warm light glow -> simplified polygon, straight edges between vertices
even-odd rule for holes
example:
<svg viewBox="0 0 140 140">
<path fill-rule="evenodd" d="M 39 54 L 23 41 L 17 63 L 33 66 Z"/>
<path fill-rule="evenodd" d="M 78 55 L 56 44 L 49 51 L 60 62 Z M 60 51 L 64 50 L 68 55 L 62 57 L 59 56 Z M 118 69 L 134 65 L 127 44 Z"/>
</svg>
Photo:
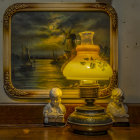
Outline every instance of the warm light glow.
<svg viewBox="0 0 140 140">
<path fill-rule="evenodd" d="M 81 39 L 81 45 L 78 45 L 76 48 L 77 54 L 63 69 L 63 74 L 67 79 L 78 80 L 96 80 L 94 81 L 103 80 L 109 80 L 109 79 L 112 75 L 112 69 L 110 65 L 105 61 L 101 59 L 99 55 L 99 51 L 100 49 L 98 45 L 94 45 L 93 42 L 93 36 L 94 32 L 92 32 L 86 31 L 88 32 L 84 32 L 80 33 Z"/>
<path fill-rule="evenodd" d="M 93 79 L 98 80 L 109 80 L 109 77 L 113 76 L 112 75 L 112 70 L 108 63 L 104 61 L 96 60 L 83 61 L 83 58 L 80 56 L 78 56 L 76 57 L 66 65 L 63 71 L 64 76 L 68 79 L 79 80 L 85 80 L 83 79 L 89 80 Z M 84 57 L 85 59 L 85 56 Z"/>
</svg>

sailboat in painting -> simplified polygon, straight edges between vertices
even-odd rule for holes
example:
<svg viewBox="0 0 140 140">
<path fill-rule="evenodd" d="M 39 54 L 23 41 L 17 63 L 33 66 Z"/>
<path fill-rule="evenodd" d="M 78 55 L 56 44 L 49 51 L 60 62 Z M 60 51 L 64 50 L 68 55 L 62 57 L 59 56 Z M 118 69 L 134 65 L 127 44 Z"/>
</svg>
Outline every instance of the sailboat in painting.
<svg viewBox="0 0 140 140">
<path fill-rule="evenodd" d="M 29 49 L 28 47 L 23 47 L 22 50 L 22 57 L 21 58 L 22 62 L 21 60 L 22 64 L 20 68 L 23 70 L 31 70 L 33 67 L 33 62 L 31 60 Z"/>
<path fill-rule="evenodd" d="M 57 56 L 53 48 L 52 54 L 53 62 L 52 60 L 51 64 L 57 64 L 58 62 Z"/>
</svg>

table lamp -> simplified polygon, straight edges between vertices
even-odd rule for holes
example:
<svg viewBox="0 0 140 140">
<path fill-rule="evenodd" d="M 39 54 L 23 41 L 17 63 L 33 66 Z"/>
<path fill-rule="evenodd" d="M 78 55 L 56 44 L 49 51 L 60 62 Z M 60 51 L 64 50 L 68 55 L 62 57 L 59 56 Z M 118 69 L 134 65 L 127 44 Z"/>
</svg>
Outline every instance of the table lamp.
<svg viewBox="0 0 140 140">
<path fill-rule="evenodd" d="M 111 118 L 106 114 L 104 108 L 96 105 L 94 103 L 95 98 L 98 98 L 98 90 L 100 86 L 97 81 L 104 80 L 109 80 L 113 74 L 111 66 L 99 56 L 99 53 L 100 49 L 98 45 L 94 45 L 93 42 L 93 38 L 94 32 L 90 31 L 84 31 L 86 32 L 81 32 L 79 33 L 81 38 L 81 44 L 76 46 L 76 52 L 77 52 L 76 56 L 68 61 L 63 68 L 63 74 L 67 79 L 72 80 L 80 80 L 80 87 L 79 85 L 80 93 L 80 97 L 85 99 L 86 104 L 82 106 L 76 108 L 74 112 L 70 115 L 68 119 L 68 123 L 70 124 L 73 131 L 78 133 L 85 134 L 93 135 L 96 134 L 105 134 L 109 128 L 111 126 L 112 122 Z"/>
</svg>

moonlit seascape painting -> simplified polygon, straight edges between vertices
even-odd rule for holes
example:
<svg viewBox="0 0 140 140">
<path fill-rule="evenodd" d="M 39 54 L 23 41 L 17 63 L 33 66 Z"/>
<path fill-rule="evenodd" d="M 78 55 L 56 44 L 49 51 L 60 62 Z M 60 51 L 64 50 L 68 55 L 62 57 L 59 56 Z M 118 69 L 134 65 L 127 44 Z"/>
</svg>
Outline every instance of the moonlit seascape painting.
<svg viewBox="0 0 140 140">
<path fill-rule="evenodd" d="M 80 39 L 79 32 L 90 31 L 95 32 L 94 39 L 94 44 L 100 45 L 100 56 L 106 61 L 110 62 L 110 17 L 104 12 L 77 12 L 79 11 L 73 12 L 61 12 L 63 11 L 58 12 L 54 11 L 53 12 L 43 11 L 32 12 L 18 12 L 13 15 L 11 23 L 11 75 L 12 83 L 16 89 L 50 89 L 54 87 L 65 88 L 77 88 L 80 82 L 76 80 L 68 80 L 63 76 L 62 69 L 63 65 L 75 54 L 76 45 L 80 43 Z M 106 84 L 110 82 L 104 82 L 104 86 L 108 86 Z"/>
</svg>

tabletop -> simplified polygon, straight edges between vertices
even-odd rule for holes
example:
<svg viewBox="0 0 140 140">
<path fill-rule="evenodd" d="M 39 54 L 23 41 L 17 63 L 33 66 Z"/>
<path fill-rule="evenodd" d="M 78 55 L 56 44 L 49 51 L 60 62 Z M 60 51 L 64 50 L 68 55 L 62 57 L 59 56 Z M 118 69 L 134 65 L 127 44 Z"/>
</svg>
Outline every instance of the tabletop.
<svg viewBox="0 0 140 140">
<path fill-rule="evenodd" d="M 5 127 L 0 126 L 0 140 L 39 140 L 92 140 L 90 139 L 99 140 L 140 140 L 140 125 L 132 125 L 129 127 L 112 127 L 109 131 L 108 129 L 108 134 L 104 135 L 94 136 L 82 135 L 76 134 L 70 131 L 69 126 L 63 127 L 52 127 L 34 126 L 3 126 Z"/>
</svg>

